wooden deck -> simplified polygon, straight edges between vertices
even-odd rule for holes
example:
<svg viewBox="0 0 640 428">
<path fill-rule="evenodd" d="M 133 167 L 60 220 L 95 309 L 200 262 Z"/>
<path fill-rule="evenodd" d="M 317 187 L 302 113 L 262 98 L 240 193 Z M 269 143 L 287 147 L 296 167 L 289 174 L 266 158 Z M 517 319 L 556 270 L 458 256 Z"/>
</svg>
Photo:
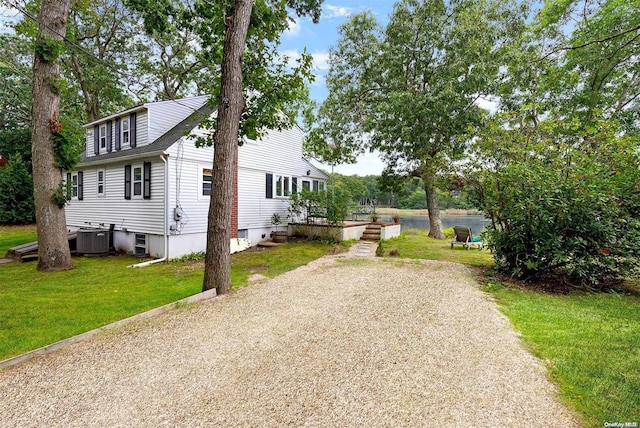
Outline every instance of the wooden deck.
<svg viewBox="0 0 640 428">
<path fill-rule="evenodd" d="M 34 242 L 23 244 L 9 249 L 6 255 L 7 258 L 23 261 L 23 262 L 37 260 L 38 246 L 38 241 L 34 241 Z M 77 232 L 68 232 L 68 238 L 69 246 L 72 252 L 75 252 L 76 246 Z"/>
</svg>

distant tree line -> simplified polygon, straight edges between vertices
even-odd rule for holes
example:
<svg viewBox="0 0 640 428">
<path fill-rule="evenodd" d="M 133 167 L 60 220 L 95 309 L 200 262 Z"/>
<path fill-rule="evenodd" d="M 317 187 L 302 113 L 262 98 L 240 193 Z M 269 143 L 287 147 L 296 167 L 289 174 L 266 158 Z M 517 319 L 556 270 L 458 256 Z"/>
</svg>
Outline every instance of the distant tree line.
<svg viewBox="0 0 640 428">
<path fill-rule="evenodd" d="M 365 176 L 350 176 L 335 173 L 329 185 L 329 189 L 334 185 L 343 193 L 348 195 L 351 205 L 355 206 L 364 202 L 373 201 L 380 207 L 389 207 L 401 209 L 427 209 L 424 184 L 417 178 L 409 178 L 397 180 L 391 183 L 382 176 L 371 175 Z M 449 186 L 443 180 L 437 191 L 441 209 L 475 209 L 467 190 Z"/>
</svg>

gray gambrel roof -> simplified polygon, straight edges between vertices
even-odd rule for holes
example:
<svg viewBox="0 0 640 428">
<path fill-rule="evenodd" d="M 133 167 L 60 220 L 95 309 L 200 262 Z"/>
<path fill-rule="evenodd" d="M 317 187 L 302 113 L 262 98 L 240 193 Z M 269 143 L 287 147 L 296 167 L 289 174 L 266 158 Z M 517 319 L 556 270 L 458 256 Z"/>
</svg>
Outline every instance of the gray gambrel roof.
<svg viewBox="0 0 640 428">
<path fill-rule="evenodd" d="M 122 158 L 137 157 L 141 157 L 147 155 L 159 155 L 163 153 L 172 145 L 182 137 L 187 135 L 215 110 L 206 103 L 201 107 L 185 119 L 167 132 L 151 143 L 146 145 L 125 150 L 113 151 L 109 153 L 86 157 L 86 150 L 82 156 L 82 160 L 79 167 L 102 163 Z"/>
</svg>

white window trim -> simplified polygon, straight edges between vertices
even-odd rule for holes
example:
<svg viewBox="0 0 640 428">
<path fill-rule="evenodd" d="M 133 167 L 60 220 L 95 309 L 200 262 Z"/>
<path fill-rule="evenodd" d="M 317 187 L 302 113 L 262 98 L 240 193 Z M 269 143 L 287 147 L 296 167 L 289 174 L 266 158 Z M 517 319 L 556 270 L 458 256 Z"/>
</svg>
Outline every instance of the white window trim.
<svg viewBox="0 0 640 428">
<path fill-rule="evenodd" d="M 104 197 L 106 193 L 106 172 L 104 168 L 100 168 L 96 170 L 96 193 L 98 197 Z M 102 171 L 102 181 L 100 181 L 99 176 Z M 102 185 L 102 192 L 100 192 L 100 185 Z"/>
<path fill-rule="evenodd" d="M 78 177 L 78 172 L 72 172 L 71 175 L 71 185 L 70 183 L 71 189 L 71 200 L 78 200 L 78 192 L 79 188 Z M 74 189 L 75 191 L 75 196 L 74 193 Z"/>
<path fill-rule="evenodd" d="M 325 181 L 324 180 L 316 179 L 312 179 L 311 182 L 311 190 L 317 192 L 322 192 L 327 191 L 327 186 Z M 318 188 L 316 191 L 314 188 L 314 182 L 317 182 L 318 184 Z"/>
<path fill-rule="evenodd" d="M 274 172 L 273 177 L 272 189 L 273 191 L 273 199 L 288 199 L 292 192 L 292 184 L 293 180 L 292 176 L 281 174 L 275 174 Z M 278 177 L 282 177 L 283 181 L 282 194 L 278 194 L 277 189 L 278 189 L 277 185 Z M 288 178 L 288 184 L 285 189 L 284 183 Z"/>
<path fill-rule="evenodd" d="M 200 200 L 204 200 L 209 201 L 210 199 L 210 195 L 205 195 L 203 194 L 204 184 L 204 178 L 203 180 L 205 170 L 210 170 L 212 176 L 213 170 L 212 172 L 212 167 L 210 165 L 204 166 L 206 165 L 198 165 L 198 199 Z"/>
<path fill-rule="evenodd" d="M 130 144 L 130 119 L 128 116 L 126 117 L 121 118 L 121 124 L 120 126 L 121 130 L 121 134 L 120 143 L 121 147 L 124 147 L 125 143 L 128 147 Z M 126 129 L 125 131 L 125 127 L 126 125 Z M 126 134 L 126 139 L 125 137 Z"/>
<path fill-rule="evenodd" d="M 106 124 L 103 124 L 99 126 L 99 147 L 102 151 L 102 149 L 106 149 L 107 144 L 106 129 Z"/>
<path fill-rule="evenodd" d="M 144 169 L 142 164 L 131 165 L 131 199 L 143 199 L 144 191 Z M 135 183 L 140 182 L 140 194 L 138 195 L 135 194 Z M 138 181 L 135 180 L 135 172 L 136 168 L 140 170 L 140 180 Z"/>
</svg>

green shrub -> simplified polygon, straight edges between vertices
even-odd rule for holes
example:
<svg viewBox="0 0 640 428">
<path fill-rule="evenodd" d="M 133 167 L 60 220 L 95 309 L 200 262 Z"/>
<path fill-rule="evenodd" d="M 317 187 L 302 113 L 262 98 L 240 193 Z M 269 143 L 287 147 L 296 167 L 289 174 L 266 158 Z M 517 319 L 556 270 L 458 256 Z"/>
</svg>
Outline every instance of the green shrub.
<svg viewBox="0 0 640 428">
<path fill-rule="evenodd" d="M 558 124 L 542 124 L 538 142 L 518 140 L 523 136 L 511 131 L 502 131 L 510 138 L 497 138 L 492 141 L 484 140 L 482 150 L 492 151 L 484 160 L 486 165 L 492 165 L 492 170 L 485 170 L 475 181 L 478 203 L 492 220 L 492 226 L 485 233 L 498 270 L 522 279 L 538 279 L 553 276 L 575 284 L 597 288 L 612 282 L 620 281 L 638 272 L 639 263 L 637 242 L 640 237 L 640 162 L 636 142 L 610 132 L 606 122 L 580 139 Z"/>
<path fill-rule="evenodd" d="M 0 194 L 0 224 L 7 224 L 11 225 L 22 224 L 33 224 L 35 221 L 35 211 L 33 195 L 33 179 L 20 155 L 17 153 L 8 157 L 8 164 L 4 167 L 0 168 Z"/>
</svg>

